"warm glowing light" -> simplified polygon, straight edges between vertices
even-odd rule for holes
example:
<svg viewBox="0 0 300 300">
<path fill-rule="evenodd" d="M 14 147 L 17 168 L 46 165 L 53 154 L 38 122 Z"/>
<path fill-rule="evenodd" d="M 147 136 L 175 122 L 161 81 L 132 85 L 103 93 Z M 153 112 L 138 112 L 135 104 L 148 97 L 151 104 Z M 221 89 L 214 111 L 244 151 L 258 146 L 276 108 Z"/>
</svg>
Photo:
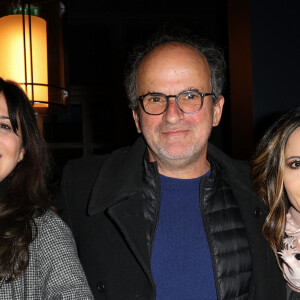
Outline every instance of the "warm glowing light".
<svg viewBox="0 0 300 300">
<path fill-rule="evenodd" d="M 29 24 L 29 16 L 25 14 L 25 47 L 26 51 L 24 51 L 23 26 L 23 15 L 9 15 L 0 18 L 0 76 L 6 79 L 14 80 L 19 83 L 29 83 L 34 85 L 22 85 L 22 86 L 31 100 L 39 102 L 47 102 L 45 103 L 35 103 L 34 107 L 48 107 L 48 87 L 35 85 L 36 84 L 48 84 L 47 44 L 46 21 L 38 16 L 31 16 L 31 28 L 32 50 L 32 61 L 31 63 Z M 24 52 L 26 52 L 26 70 L 25 65 Z M 27 76 L 27 82 L 26 80 L 25 73 Z"/>
</svg>

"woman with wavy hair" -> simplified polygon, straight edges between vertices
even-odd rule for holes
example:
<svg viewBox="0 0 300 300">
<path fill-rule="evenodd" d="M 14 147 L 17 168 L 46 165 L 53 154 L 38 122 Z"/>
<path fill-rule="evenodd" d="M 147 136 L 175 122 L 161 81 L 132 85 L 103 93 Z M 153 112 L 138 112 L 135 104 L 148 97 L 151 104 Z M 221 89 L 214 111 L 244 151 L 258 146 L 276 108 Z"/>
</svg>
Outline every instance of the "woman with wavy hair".
<svg viewBox="0 0 300 300">
<path fill-rule="evenodd" d="M 290 288 L 300 294 L 300 106 L 290 111 L 283 116 L 269 128 L 259 143 L 253 162 L 252 173 L 253 186 L 257 193 L 267 205 L 269 209 L 269 213 L 265 221 L 263 228 L 263 234 L 273 250 L 277 259 L 278 264 Z"/>
<path fill-rule="evenodd" d="M 26 95 L 18 85 L 11 81 L 5 81 L 0 77 L 0 299 L 93 299 L 83 271 L 77 256 L 76 247 L 70 230 L 56 214 L 53 209 L 47 190 L 46 178 L 49 170 L 48 155 L 46 144 L 40 132 L 32 106 Z"/>
</svg>

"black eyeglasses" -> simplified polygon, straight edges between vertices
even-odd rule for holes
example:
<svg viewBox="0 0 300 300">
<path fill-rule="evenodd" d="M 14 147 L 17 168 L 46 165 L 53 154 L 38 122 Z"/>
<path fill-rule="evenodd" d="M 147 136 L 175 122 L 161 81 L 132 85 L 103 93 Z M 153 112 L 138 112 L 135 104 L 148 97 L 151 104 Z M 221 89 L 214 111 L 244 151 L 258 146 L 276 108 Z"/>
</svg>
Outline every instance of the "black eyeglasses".
<svg viewBox="0 0 300 300">
<path fill-rule="evenodd" d="M 166 95 L 162 93 L 148 93 L 139 97 L 136 99 L 140 102 L 143 109 L 147 114 L 154 115 L 158 115 L 162 114 L 167 111 L 169 105 L 170 99 L 172 97 L 176 99 L 176 103 L 179 109 L 183 112 L 187 114 L 192 114 L 196 113 L 200 111 L 203 105 L 204 97 L 209 96 L 213 96 L 215 99 L 215 95 L 212 93 L 205 93 L 194 90 L 190 90 L 188 91 L 184 91 L 176 95 Z"/>
</svg>

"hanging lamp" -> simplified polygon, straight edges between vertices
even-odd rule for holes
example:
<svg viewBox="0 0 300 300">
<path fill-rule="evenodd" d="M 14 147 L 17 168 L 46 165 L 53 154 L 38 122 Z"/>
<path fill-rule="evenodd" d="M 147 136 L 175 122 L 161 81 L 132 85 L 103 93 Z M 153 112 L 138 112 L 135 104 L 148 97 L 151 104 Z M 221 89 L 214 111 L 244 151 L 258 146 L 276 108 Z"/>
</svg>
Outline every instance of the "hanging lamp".
<svg viewBox="0 0 300 300">
<path fill-rule="evenodd" d="M 65 105 L 66 103 L 68 94 L 65 88 L 64 60 L 61 27 L 61 12 L 62 4 L 57 1 L 47 0 L 49 1 L 1 1 L 0 18 L 0 77 L 18 82 L 22 87 L 31 101 L 36 112 L 42 116 L 47 114 L 51 105 Z"/>
</svg>

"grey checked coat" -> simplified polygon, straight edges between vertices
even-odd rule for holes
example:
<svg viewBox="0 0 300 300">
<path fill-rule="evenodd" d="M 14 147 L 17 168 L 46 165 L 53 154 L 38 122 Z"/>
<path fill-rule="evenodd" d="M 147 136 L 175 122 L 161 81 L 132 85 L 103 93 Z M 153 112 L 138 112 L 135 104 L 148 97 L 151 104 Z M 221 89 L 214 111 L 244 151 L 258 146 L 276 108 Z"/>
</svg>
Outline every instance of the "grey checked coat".
<svg viewBox="0 0 300 300">
<path fill-rule="evenodd" d="M 25 272 L 13 282 L 7 283 L 3 279 L 0 284 L 0 300 L 11 300 L 66 299 L 77 299 L 84 300 L 93 298 L 77 255 L 77 251 L 73 237 L 69 229 L 61 219 L 52 211 L 47 211 L 43 216 L 35 219 L 38 232 L 36 239 L 32 242 L 29 248 L 30 258 L 29 265 Z"/>
</svg>

